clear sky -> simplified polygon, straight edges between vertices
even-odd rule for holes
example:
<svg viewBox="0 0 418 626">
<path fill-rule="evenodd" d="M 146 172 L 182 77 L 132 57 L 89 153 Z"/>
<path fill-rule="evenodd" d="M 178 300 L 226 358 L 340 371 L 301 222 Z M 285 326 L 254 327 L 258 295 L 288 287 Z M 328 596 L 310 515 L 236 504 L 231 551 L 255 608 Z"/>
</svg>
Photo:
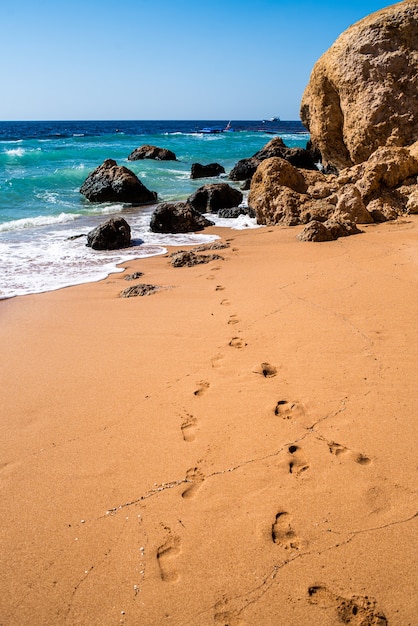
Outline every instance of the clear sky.
<svg viewBox="0 0 418 626">
<path fill-rule="evenodd" d="M 298 119 L 301 97 L 315 62 L 347 27 L 367 15 L 393 3 L 382 0 L 319 0 L 312 1 L 262 0 L 43 0 L 0 0 L 0 120 L 141 119 L 210 119 L 254 120 L 277 116 L 284 120 Z"/>
</svg>

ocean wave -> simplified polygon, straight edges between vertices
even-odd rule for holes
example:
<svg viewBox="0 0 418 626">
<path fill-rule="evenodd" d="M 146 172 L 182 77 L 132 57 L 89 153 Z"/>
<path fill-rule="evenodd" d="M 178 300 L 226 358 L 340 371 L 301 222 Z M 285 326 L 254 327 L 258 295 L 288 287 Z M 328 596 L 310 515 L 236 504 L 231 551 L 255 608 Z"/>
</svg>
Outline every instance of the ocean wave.
<svg viewBox="0 0 418 626">
<path fill-rule="evenodd" d="M 16 230 L 20 230 L 37 227 L 58 224 L 62 224 L 74 221 L 80 217 L 82 217 L 78 214 L 68 213 L 60 213 L 59 215 L 51 216 L 45 216 L 29 217 L 2 223 L 0 223 L 0 232 L 4 232 Z"/>
<path fill-rule="evenodd" d="M 20 148 L 9 149 L 4 151 L 7 155 L 12 156 L 16 156 L 20 157 L 24 155 L 26 151 L 25 149 L 20 147 Z"/>
</svg>

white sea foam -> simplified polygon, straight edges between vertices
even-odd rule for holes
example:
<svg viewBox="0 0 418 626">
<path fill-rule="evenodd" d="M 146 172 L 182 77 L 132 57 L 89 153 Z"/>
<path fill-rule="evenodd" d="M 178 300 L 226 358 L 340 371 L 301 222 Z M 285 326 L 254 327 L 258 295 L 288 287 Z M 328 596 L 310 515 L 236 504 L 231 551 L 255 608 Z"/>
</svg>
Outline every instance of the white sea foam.
<svg viewBox="0 0 418 626">
<path fill-rule="evenodd" d="M 60 213 L 59 215 L 51 216 L 39 216 L 31 218 L 29 217 L 2 223 L 0 223 L 0 232 L 4 232 L 27 229 L 56 224 L 61 224 L 74 221 L 80 217 L 80 214 L 64 213 Z"/>
<path fill-rule="evenodd" d="M 11 149 L 5 150 L 5 153 L 10 156 L 15 156 L 20 157 L 24 155 L 26 151 L 25 150 L 24 148 L 13 148 L 15 149 Z"/>
</svg>

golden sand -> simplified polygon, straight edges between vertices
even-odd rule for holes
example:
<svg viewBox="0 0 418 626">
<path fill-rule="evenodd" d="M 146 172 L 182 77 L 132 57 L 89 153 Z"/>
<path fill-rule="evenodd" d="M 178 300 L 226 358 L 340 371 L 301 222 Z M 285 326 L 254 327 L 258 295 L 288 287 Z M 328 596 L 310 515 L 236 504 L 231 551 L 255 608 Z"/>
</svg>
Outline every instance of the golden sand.
<svg viewBox="0 0 418 626">
<path fill-rule="evenodd" d="M 301 228 L 240 231 L 212 229 L 231 245 L 218 253 L 225 258 L 191 268 L 172 268 L 166 256 L 130 262 L 125 272 L 98 283 L 0 302 L 1 335 L 0 542 L 0 622 L 3 626 L 116 625 L 333 626 L 337 624 L 411 626 L 417 623 L 417 499 L 416 495 L 418 344 L 418 217 L 364 227 L 364 234 L 328 243 L 299 243 L 294 237 Z M 137 281 L 167 287 L 151 296 L 122 299 L 118 294 L 129 285 L 123 278 L 138 269 L 145 275 Z"/>
</svg>

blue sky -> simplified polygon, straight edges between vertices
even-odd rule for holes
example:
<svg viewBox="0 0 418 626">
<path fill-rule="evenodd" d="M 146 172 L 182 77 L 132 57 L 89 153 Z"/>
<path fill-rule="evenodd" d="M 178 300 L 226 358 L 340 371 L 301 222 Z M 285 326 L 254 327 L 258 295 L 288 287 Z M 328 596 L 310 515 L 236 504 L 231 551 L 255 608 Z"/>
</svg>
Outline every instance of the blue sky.
<svg viewBox="0 0 418 626">
<path fill-rule="evenodd" d="M 314 63 L 346 28 L 363 17 L 392 3 L 369 0 L 323 0 L 295 2 L 284 0 L 124 0 L 43 0 L 39 3 L 29 0 L 0 0 L 0 74 L 1 78 L 0 120 L 139 119 L 211 119 L 256 120 L 278 115 L 284 120 L 299 119 L 300 100 Z"/>
</svg>

